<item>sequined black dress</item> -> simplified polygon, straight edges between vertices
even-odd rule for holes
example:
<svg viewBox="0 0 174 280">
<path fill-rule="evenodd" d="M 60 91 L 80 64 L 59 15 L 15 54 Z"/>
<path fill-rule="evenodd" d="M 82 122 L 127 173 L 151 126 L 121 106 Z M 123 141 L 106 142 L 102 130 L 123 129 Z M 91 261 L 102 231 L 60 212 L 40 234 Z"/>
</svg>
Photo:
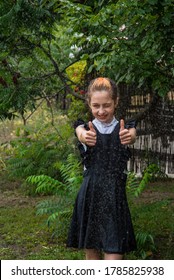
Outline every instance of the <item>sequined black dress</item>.
<svg viewBox="0 0 174 280">
<path fill-rule="evenodd" d="M 127 166 L 127 162 L 130 156 L 130 152 L 128 148 L 120 144 L 119 135 L 119 125 L 118 123 L 111 134 L 101 134 L 95 126 L 97 133 L 97 142 L 95 147 L 88 147 L 86 153 L 81 145 L 81 152 L 86 169 L 84 172 L 84 178 L 76 200 L 70 228 L 67 242 L 67 246 L 76 248 L 97 249 L 110 253 L 123 253 L 135 250 L 136 245 L 132 223 L 127 201 L 125 188 L 127 176 L 126 174 Z"/>
</svg>

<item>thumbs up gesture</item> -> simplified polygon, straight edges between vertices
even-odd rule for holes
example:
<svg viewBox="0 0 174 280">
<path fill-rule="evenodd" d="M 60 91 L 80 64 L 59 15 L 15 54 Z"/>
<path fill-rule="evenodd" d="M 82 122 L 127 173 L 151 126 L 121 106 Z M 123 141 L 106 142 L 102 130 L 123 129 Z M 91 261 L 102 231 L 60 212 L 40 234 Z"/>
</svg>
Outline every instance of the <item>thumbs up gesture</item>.
<svg viewBox="0 0 174 280">
<path fill-rule="evenodd" d="M 87 124 L 89 125 L 89 130 L 87 130 L 83 127 L 80 126 L 76 128 L 76 133 L 79 140 L 81 142 L 89 146 L 95 146 L 97 138 L 97 136 L 95 128 L 94 129 L 93 125 L 91 121 Z"/>
<path fill-rule="evenodd" d="M 88 124 L 90 131 L 95 133 L 96 134 L 95 128 L 94 127 L 91 121 L 89 121 Z"/>
<path fill-rule="evenodd" d="M 131 129 L 127 129 L 125 128 L 125 124 L 123 119 L 121 119 L 120 122 L 120 129 L 119 133 L 121 144 L 125 145 L 133 143 L 132 142 L 132 136 Z"/>
</svg>

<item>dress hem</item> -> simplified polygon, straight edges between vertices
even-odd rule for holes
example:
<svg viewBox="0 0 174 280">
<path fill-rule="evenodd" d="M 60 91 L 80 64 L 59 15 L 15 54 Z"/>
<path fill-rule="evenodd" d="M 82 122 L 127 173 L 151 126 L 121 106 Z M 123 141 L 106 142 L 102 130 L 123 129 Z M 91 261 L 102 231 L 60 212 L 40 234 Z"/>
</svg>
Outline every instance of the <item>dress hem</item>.
<svg viewBox="0 0 174 280">
<path fill-rule="evenodd" d="M 124 255 L 124 254 L 136 251 L 136 247 L 131 249 L 123 250 L 125 251 L 119 250 L 105 250 L 104 248 L 90 247 L 79 247 L 71 246 L 67 246 L 67 248 L 72 249 L 81 250 L 85 250 L 92 249 L 103 252 L 103 253 L 112 254 L 119 254 Z"/>
</svg>

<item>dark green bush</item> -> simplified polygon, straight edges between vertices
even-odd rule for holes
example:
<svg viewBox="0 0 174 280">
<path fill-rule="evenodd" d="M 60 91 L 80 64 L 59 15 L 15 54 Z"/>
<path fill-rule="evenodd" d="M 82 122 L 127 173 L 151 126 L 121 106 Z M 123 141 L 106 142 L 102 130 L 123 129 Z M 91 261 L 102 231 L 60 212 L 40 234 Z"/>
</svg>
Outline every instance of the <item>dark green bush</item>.
<svg viewBox="0 0 174 280">
<path fill-rule="evenodd" d="M 74 136 L 73 130 L 66 117 L 63 117 L 58 120 L 60 122 L 53 126 L 49 123 L 47 124 L 43 123 L 38 130 L 38 126 L 35 130 L 33 128 L 27 130 L 27 136 L 19 136 L 10 143 L 11 147 L 10 155 L 7 161 L 7 169 L 11 177 L 16 177 L 25 179 L 31 175 L 39 175 L 43 174 L 52 177 L 56 179 L 60 179 L 60 173 L 58 167 L 62 165 L 66 160 L 69 154 L 75 149 L 74 140 Z"/>
</svg>

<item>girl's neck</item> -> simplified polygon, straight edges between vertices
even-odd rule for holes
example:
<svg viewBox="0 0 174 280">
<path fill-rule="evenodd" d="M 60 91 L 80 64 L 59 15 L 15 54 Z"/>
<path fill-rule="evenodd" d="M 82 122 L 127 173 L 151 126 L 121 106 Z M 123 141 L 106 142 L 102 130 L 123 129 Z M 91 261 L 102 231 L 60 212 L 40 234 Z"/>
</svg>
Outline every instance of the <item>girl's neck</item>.
<svg viewBox="0 0 174 280">
<path fill-rule="evenodd" d="M 95 122 L 97 122 L 104 125 L 109 125 L 116 120 L 115 116 L 113 116 L 112 120 L 108 122 L 102 122 L 96 118 L 95 119 L 94 118 Z"/>
</svg>

